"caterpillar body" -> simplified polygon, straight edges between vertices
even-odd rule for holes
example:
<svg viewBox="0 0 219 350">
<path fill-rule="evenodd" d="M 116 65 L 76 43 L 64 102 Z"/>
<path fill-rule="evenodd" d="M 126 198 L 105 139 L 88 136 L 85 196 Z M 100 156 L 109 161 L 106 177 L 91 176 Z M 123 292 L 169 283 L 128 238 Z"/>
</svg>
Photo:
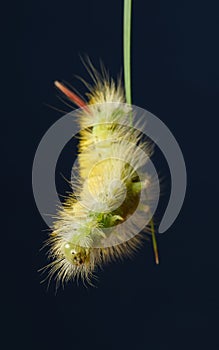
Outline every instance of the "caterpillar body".
<svg viewBox="0 0 219 350">
<path fill-rule="evenodd" d="M 83 108 L 78 110 L 78 121 L 80 125 L 79 150 L 77 172 L 72 179 L 72 194 L 68 196 L 63 205 L 59 210 L 48 243 L 49 247 L 49 257 L 53 260 L 50 264 L 49 278 L 54 276 L 58 283 L 63 284 L 71 279 L 81 277 L 83 281 L 91 282 L 95 269 L 112 260 L 129 256 L 141 245 L 145 234 L 132 234 L 132 226 L 140 224 L 138 216 L 125 229 L 122 224 L 130 220 L 138 207 L 143 215 L 150 211 L 150 194 L 153 187 L 153 180 L 146 174 L 142 174 L 141 170 L 147 162 L 152 153 L 152 148 L 148 142 L 142 141 L 140 132 L 131 126 L 124 126 L 121 122 L 129 117 L 132 112 L 131 106 L 125 104 L 124 92 L 120 82 L 116 83 L 107 77 L 102 78 L 96 73 L 94 87 L 89 87 L 88 102 L 86 103 L 60 83 L 56 81 L 56 86 L 76 104 Z M 147 191 L 149 201 L 139 207 L 141 192 Z M 139 156 L 138 147 L 142 150 L 146 156 Z"/>
</svg>

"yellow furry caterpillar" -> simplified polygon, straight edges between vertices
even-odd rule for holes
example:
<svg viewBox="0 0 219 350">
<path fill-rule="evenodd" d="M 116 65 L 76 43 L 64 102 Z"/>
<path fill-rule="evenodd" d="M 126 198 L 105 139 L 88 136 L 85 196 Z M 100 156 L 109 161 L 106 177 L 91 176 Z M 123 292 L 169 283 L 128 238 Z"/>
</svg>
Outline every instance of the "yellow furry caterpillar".
<svg viewBox="0 0 219 350">
<path fill-rule="evenodd" d="M 158 254 L 152 217 L 156 206 L 152 206 L 158 199 L 158 178 L 153 171 L 148 173 L 147 169 L 152 151 L 152 147 L 142 136 L 142 128 L 138 126 L 138 121 L 146 122 L 141 116 L 133 125 L 134 112 L 131 100 L 131 76 L 130 51 L 131 16 L 132 0 L 125 0 L 124 5 L 123 47 L 124 51 L 124 89 L 120 80 L 116 83 L 109 77 L 103 67 L 102 74 L 98 73 L 89 60 L 86 66 L 93 80 L 93 86 L 86 83 L 88 101 L 85 101 L 62 83 L 56 81 L 55 86 L 79 108 L 76 112 L 80 133 L 79 139 L 77 165 L 73 167 L 73 171 L 71 180 L 72 192 L 67 198 L 57 213 L 50 237 L 46 244 L 49 248 L 49 256 L 53 261 L 46 267 L 50 268 L 49 275 L 49 282 L 53 275 L 57 282 L 57 286 L 75 278 L 81 277 L 83 281 L 91 284 L 93 274 L 96 268 L 111 260 L 131 255 L 140 245 L 145 235 L 141 233 L 149 223 L 156 263 L 158 264 Z"/>
<path fill-rule="evenodd" d="M 62 208 L 58 212 L 53 227 L 53 231 L 47 243 L 50 247 L 49 256 L 53 261 L 48 265 L 50 269 L 49 278 L 54 276 L 58 283 L 63 284 L 71 279 L 81 277 L 83 281 L 91 282 L 94 270 L 110 260 L 131 255 L 140 245 L 144 234 L 132 234 L 132 226 L 139 226 L 139 231 L 144 228 L 140 224 L 142 220 L 139 216 L 132 221 L 137 208 L 143 216 L 150 212 L 150 194 L 153 188 L 153 179 L 141 170 L 146 164 L 152 153 L 152 147 L 146 142 L 141 140 L 141 133 L 131 126 L 124 126 L 122 121 L 130 118 L 132 107 L 126 104 L 124 92 L 120 82 L 116 83 L 105 75 L 102 77 L 95 71 L 93 87 L 89 86 L 88 103 L 84 101 L 60 82 L 55 82 L 56 87 L 80 108 L 78 112 L 78 122 L 80 126 L 79 148 L 77 174 L 72 180 L 72 193 L 65 201 Z M 140 204 L 140 195 L 146 190 L 148 200 Z M 139 148 L 143 153 L 146 157 L 139 154 Z M 126 221 L 129 225 L 122 226 Z M 90 128 L 91 120 L 94 125 Z"/>
</svg>

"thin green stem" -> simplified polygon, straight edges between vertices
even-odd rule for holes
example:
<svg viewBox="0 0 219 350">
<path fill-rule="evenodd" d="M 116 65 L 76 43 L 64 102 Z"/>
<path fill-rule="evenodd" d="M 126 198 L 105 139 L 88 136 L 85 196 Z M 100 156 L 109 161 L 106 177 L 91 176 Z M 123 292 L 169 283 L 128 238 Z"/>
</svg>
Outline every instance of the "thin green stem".
<svg viewBox="0 0 219 350">
<path fill-rule="evenodd" d="M 152 218 L 150 222 L 151 231 L 152 237 L 152 242 L 154 254 L 156 264 L 159 264 L 159 259 L 158 250 L 156 238 L 154 225 L 153 218 Z"/>
<path fill-rule="evenodd" d="M 124 0 L 124 8 L 123 31 L 123 48 L 124 70 L 124 83 L 125 87 L 126 103 L 127 103 L 131 105 L 132 103 L 131 88 L 131 26 L 132 4 L 132 0 Z M 150 222 L 151 231 L 152 237 L 152 242 L 156 264 L 159 264 L 158 248 L 157 245 L 154 225 L 153 218 L 152 218 Z M 130 123 L 132 127 L 133 122 L 132 117 L 132 113 L 130 113 Z"/>
<path fill-rule="evenodd" d="M 123 46 L 124 52 L 123 50 L 124 66 L 124 79 L 125 89 L 126 99 L 126 103 L 131 104 L 132 104 L 131 91 L 131 20 L 132 4 L 132 0 L 124 0 L 124 7 L 123 38 Z"/>
</svg>

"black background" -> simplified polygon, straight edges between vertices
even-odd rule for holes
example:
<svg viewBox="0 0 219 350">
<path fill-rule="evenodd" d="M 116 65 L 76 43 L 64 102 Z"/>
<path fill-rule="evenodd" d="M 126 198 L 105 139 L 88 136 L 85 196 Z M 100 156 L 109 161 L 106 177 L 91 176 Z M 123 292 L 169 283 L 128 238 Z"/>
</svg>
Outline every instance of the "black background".
<svg viewBox="0 0 219 350">
<path fill-rule="evenodd" d="M 46 227 L 34 203 L 31 185 L 31 167 L 37 146 L 46 130 L 63 115 L 56 110 L 46 107 L 46 103 L 66 111 L 71 110 L 57 99 L 57 92 L 52 84 L 55 79 L 63 79 L 68 81 L 84 95 L 87 89 L 74 77 L 75 73 L 89 81 L 89 77 L 80 61 L 79 54 L 88 54 L 97 68 L 100 57 L 115 79 L 122 67 L 122 1 L 29 0 L 9 4 L 9 26 L 3 28 L 7 48 L 2 52 L 7 58 L 2 70 L 7 75 L 6 108 L 3 118 L 8 128 L 1 135 L 2 148 L 7 151 L 7 158 L 2 167 L 2 186 L 6 193 L 1 197 L 7 212 L 2 219 L 7 228 L 2 230 L 2 237 L 7 231 L 8 245 L 1 245 L 5 256 L 2 267 L 9 279 L 7 283 L 2 277 L 2 290 L 6 292 L 6 298 L 2 299 L 2 309 L 6 310 L 7 338 L 7 348 L 38 349 L 178 349 L 218 349 L 219 288 L 218 283 L 218 185 L 217 164 L 219 63 L 218 34 L 219 7 L 216 1 L 146 1 L 142 0 L 134 1 L 133 8 L 132 62 L 133 84 L 133 103 L 156 114 L 172 131 L 179 143 L 185 158 L 188 174 L 188 185 L 186 198 L 181 213 L 169 231 L 158 238 L 161 261 L 160 266 L 155 266 L 151 245 L 147 242 L 134 259 L 111 264 L 98 273 L 97 288 L 86 288 L 70 283 L 55 295 L 54 284 L 47 292 L 45 284 L 39 284 L 42 278 L 37 270 L 46 264 L 45 252 L 39 250 L 47 236 Z M 66 154 L 59 170 L 67 176 L 69 166 Z M 59 192 L 65 190 L 64 182 L 58 176 Z"/>
</svg>

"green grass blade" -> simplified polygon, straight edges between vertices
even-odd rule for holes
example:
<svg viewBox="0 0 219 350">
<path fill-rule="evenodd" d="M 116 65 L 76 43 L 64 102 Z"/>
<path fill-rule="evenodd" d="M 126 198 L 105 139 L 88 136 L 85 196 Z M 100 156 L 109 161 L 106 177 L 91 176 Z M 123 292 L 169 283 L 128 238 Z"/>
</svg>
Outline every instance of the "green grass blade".
<svg viewBox="0 0 219 350">
<path fill-rule="evenodd" d="M 132 0 L 124 0 L 124 7 L 123 38 L 123 46 L 124 52 L 123 50 L 124 66 L 124 81 L 125 87 L 126 101 L 128 104 L 132 104 L 131 91 L 131 20 L 132 4 Z"/>
<path fill-rule="evenodd" d="M 124 70 L 124 83 L 125 87 L 126 103 L 131 104 L 132 104 L 131 87 L 131 26 L 132 4 L 132 0 L 124 0 L 124 9 L 123 32 L 123 48 Z M 157 245 L 154 225 L 153 218 L 152 218 L 150 222 L 151 231 L 152 237 L 152 242 L 156 264 L 159 264 L 158 248 Z M 131 112 L 130 119 L 130 123 L 132 126 L 132 114 Z"/>
</svg>

